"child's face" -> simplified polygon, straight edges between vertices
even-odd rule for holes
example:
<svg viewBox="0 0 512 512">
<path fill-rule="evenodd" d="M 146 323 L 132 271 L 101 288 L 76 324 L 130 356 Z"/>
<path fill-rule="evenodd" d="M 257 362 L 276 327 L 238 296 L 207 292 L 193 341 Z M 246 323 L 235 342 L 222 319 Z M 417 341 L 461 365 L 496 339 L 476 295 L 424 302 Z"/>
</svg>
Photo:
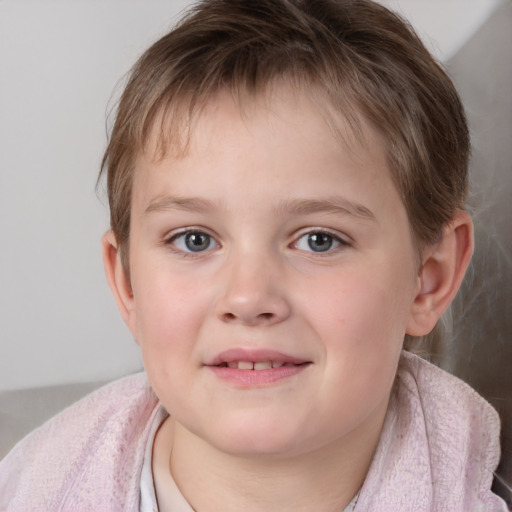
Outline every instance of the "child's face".
<svg viewBox="0 0 512 512">
<path fill-rule="evenodd" d="M 354 146 L 350 152 L 336 141 L 325 121 L 306 96 L 281 86 L 269 102 L 251 100 L 242 113 L 226 93 L 212 100 L 193 128 L 189 151 L 179 160 L 170 156 L 156 163 L 141 157 L 136 166 L 131 217 L 130 272 L 133 296 L 128 298 L 128 323 L 141 348 L 148 376 L 159 398 L 178 423 L 213 446 L 229 453 L 287 455 L 303 453 L 356 439 L 380 429 L 415 297 L 419 290 L 418 270 L 406 212 L 390 176 L 382 144 L 370 131 L 366 147 Z M 255 362 L 258 368 L 285 363 L 281 368 L 245 370 L 231 367 Z"/>
</svg>

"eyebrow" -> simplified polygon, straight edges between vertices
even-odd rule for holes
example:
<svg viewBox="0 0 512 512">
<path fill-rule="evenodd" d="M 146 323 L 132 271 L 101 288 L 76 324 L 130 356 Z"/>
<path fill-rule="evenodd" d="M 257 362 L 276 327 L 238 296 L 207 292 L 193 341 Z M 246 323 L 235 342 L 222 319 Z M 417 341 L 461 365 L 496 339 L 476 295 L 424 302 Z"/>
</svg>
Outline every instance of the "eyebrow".
<svg viewBox="0 0 512 512">
<path fill-rule="evenodd" d="M 218 206 L 213 201 L 206 199 L 193 197 L 189 198 L 173 196 L 165 196 L 153 199 L 146 209 L 144 213 L 158 212 L 172 210 L 177 210 L 201 213 L 208 213 L 218 208 Z"/>
<path fill-rule="evenodd" d="M 284 211 L 299 215 L 304 215 L 318 213 L 328 213 L 338 215 L 347 215 L 366 220 L 370 220 L 377 221 L 374 213 L 364 205 L 354 202 L 340 196 L 332 196 L 324 199 L 296 199 L 283 201 L 277 205 L 277 211 Z"/>
<path fill-rule="evenodd" d="M 360 219 L 376 221 L 376 218 L 372 211 L 363 205 L 339 196 L 334 196 L 323 199 L 296 199 L 280 201 L 273 209 L 278 213 L 288 213 L 294 215 L 305 215 L 317 213 L 323 213 L 339 215 L 349 215 Z M 156 198 L 152 200 L 146 209 L 145 213 L 168 211 L 182 211 L 207 214 L 222 208 L 220 204 L 207 199 L 194 197 L 165 196 Z"/>
</svg>

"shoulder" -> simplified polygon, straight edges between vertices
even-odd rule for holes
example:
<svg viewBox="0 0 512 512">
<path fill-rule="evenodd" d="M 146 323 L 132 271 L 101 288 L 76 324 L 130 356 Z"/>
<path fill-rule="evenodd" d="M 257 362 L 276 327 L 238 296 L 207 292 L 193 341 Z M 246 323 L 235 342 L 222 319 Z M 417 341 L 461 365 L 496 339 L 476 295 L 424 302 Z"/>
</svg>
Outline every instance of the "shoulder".
<svg viewBox="0 0 512 512">
<path fill-rule="evenodd" d="M 381 510 L 444 510 L 505 511 L 506 507 L 502 500 L 491 492 L 493 474 L 499 461 L 499 418 L 495 410 L 475 391 L 461 380 L 409 353 L 403 353 L 398 369 L 397 377 L 377 450 L 359 501 L 370 509 L 378 503 Z"/>
<path fill-rule="evenodd" d="M 449 431 L 454 430 L 460 433 L 476 434 L 475 429 L 479 430 L 483 429 L 489 434 L 485 439 L 484 447 L 489 447 L 499 433 L 500 425 L 499 416 L 492 406 L 472 388 L 460 379 L 412 354 L 404 352 L 401 358 L 397 374 L 397 388 L 400 400 L 408 405 L 417 404 L 421 406 L 422 410 L 430 416 L 431 420 L 438 422 L 436 428 L 445 428 Z M 488 461 L 497 463 L 495 453 Z"/>
<path fill-rule="evenodd" d="M 397 393 L 401 411 L 414 410 L 420 425 L 424 426 L 432 455 L 443 457 L 438 467 L 442 467 L 448 463 L 447 455 L 453 455 L 452 464 L 461 463 L 468 465 L 476 463 L 481 467 L 490 470 L 490 477 L 499 462 L 500 452 L 499 442 L 500 422 L 498 414 L 492 406 L 470 386 L 458 378 L 412 354 L 403 353 L 397 375 Z M 462 458 L 462 453 L 466 454 L 466 458 Z"/>
<path fill-rule="evenodd" d="M 9 510 L 40 509 L 78 510 L 114 502 L 118 505 L 127 501 L 126 490 L 135 486 L 141 465 L 149 426 L 158 402 L 144 374 L 138 374 L 118 380 L 96 391 L 65 410 L 30 434 L 15 447 L 0 464 L 0 506 Z"/>
</svg>

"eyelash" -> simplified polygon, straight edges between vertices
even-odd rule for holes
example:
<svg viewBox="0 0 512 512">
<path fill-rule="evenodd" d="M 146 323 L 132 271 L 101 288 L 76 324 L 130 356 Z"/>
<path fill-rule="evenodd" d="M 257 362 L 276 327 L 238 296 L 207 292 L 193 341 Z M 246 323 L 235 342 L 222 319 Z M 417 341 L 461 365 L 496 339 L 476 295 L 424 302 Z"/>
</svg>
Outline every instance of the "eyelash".
<svg viewBox="0 0 512 512">
<path fill-rule="evenodd" d="M 350 247 L 352 245 L 348 241 L 337 234 L 329 230 L 318 228 L 309 228 L 308 231 L 302 233 L 291 245 L 301 251 L 315 255 L 315 257 L 326 257 L 338 252 L 344 248 Z M 314 235 L 322 235 L 327 236 L 331 239 L 331 243 L 335 245 L 335 247 L 330 246 L 324 251 L 316 251 L 309 246 L 310 251 L 307 249 L 300 249 L 299 244 L 302 239 L 306 239 L 306 243 L 309 245 L 309 237 Z"/>
<path fill-rule="evenodd" d="M 197 228 L 189 228 L 174 234 L 164 240 L 164 245 L 168 247 L 177 254 L 183 257 L 199 257 L 205 253 L 208 252 L 215 247 L 211 247 L 212 243 L 218 248 L 221 245 L 216 241 L 215 237 L 211 235 L 204 230 Z M 183 239 L 186 244 L 186 236 L 193 235 L 205 236 L 209 238 L 208 247 L 204 250 L 197 251 L 189 250 L 185 248 L 181 248 L 176 245 L 176 241 Z"/>
<path fill-rule="evenodd" d="M 349 247 L 351 244 L 337 234 L 325 229 L 315 228 L 309 228 L 308 231 L 305 231 L 288 246 L 297 249 L 303 252 L 313 254 L 317 257 L 323 257 L 331 255 L 346 247 Z M 167 246 L 176 253 L 183 257 L 199 257 L 209 252 L 213 249 L 221 246 L 212 235 L 201 229 L 189 228 L 172 235 L 164 240 L 164 245 Z M 192 235 L 209 237 L 208 246 L 203 250 L 196 251 L 177 246 L 175 241 L 183 240 L 186 245 L 186 237 Z M 318 235 L 326 236 L 330 238 L 331 244 L 323 251 L 315 251 L 309 244 L 310 239 L 306 238 Z M 299 243 L 305 238 L 310 250 L 299 247 Z M 335 247 L 331 247 L 334 243 Z"/>
</svg>

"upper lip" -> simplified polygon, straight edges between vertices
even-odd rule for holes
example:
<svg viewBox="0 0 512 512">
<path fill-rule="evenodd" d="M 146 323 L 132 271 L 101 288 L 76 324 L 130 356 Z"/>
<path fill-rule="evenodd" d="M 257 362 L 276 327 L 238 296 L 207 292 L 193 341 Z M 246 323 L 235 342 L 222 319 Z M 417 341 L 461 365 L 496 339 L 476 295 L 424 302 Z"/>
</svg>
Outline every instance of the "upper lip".
<svg viewBox="0 0 512 512">
<path fill-rule="evenodd" d="M 217 366 L 226 363 L 241 361 L 256 362 L 264 362 L 269 361 L 282 363 L 299 364 L 303 364 L 309 362 L 308 360 L 292 356 L 276 350 L 268 349 L 236 348 L 233 348 L 224 351 L 215 356 L 204 364 L 207 366 Z"/>
</svg>

